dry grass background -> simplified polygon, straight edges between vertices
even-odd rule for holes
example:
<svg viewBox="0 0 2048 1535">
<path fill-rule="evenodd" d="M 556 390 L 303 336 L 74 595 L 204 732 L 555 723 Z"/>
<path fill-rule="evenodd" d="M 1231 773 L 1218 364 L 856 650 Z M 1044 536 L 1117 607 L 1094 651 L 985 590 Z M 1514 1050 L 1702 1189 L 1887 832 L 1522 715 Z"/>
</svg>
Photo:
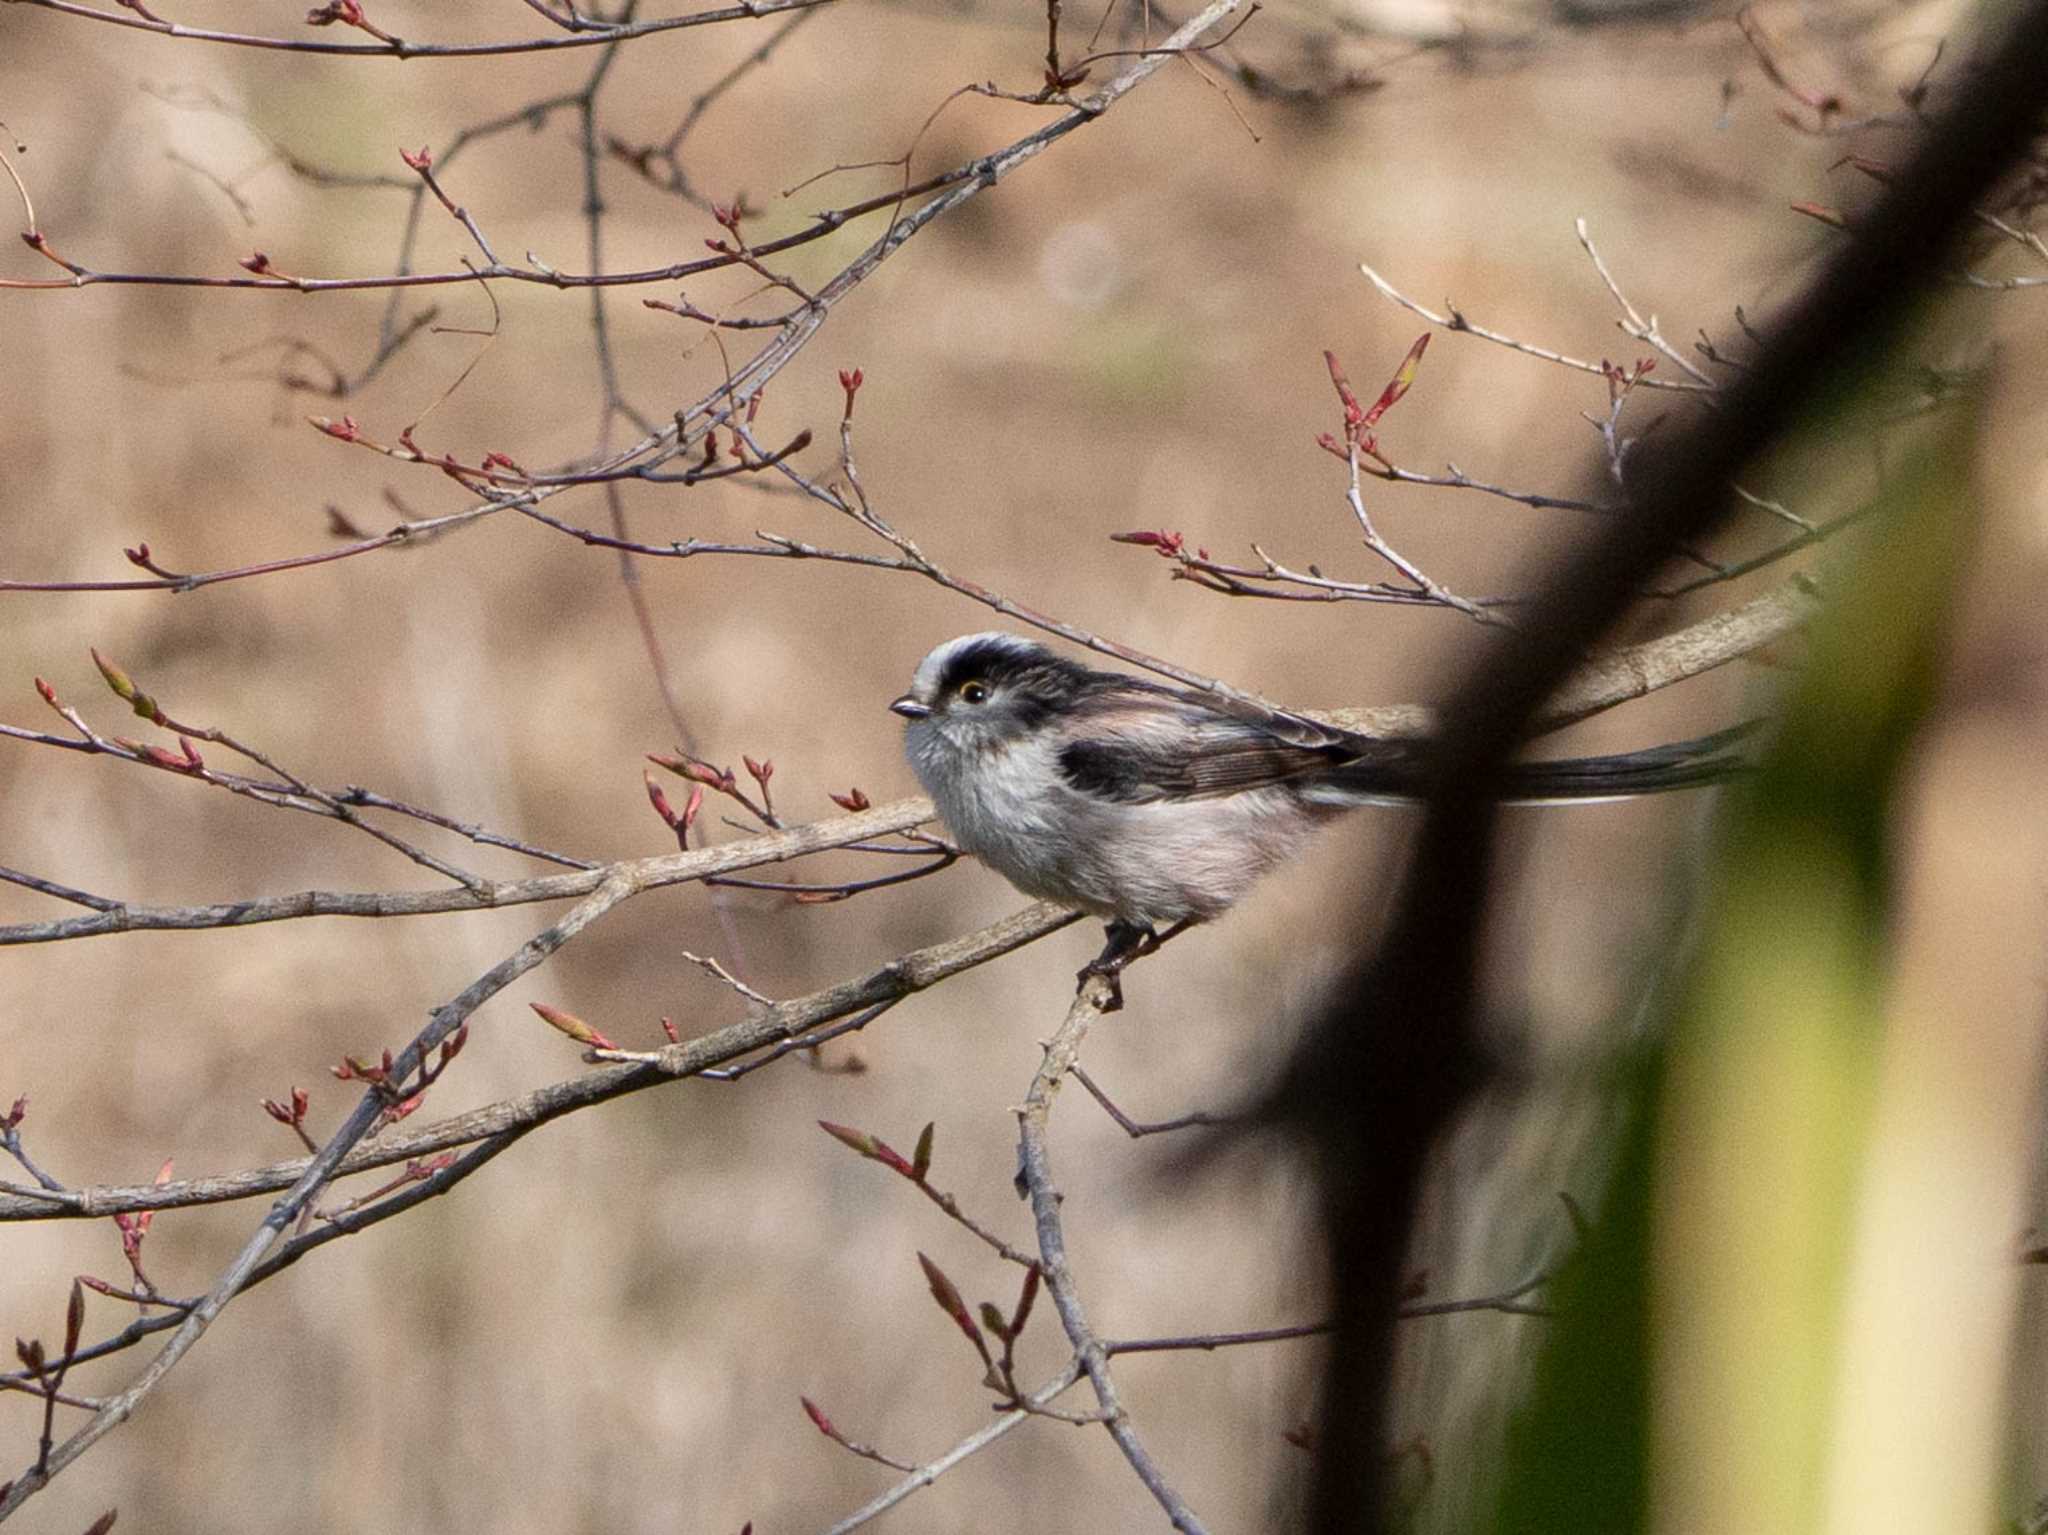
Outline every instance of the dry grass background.
<svg viewBox="0 0 2048 1535">
<path fill-rule="evenodd" d="M 1311 441 L 1335 421 L 1321 348 L 1375 386 L 1422 327 L 1370 293 L 1361 257 L 1416 294 L 1584 355 L 1633 355 L 1571 233 L 1583 214 L 1633 296 L 1679 338 L 1767 304 L 1822 232 L 1783 210 L 1824 190 L 1835 145 L 1789 135 L 1726 19 L 1569 32 L 1534 14 L 1497 13 L 1459 47 L 1347 41 L 1381 89 L 1305 110 L 1222 96 L 1174 70 L 898 255 L 769 391 L 767 436 L 837 419 L 836 366 L 863 366 L 859 451 L 877 505 L 944 563 L 998 590 L 1199 670 L 1308 706 L 1424 698 L 1475 636 L 1449 615 L 1226 601 L 1168 581 L 1165 565 L 1104 535 L 1149 525 L 1359 576 L 1336 467 Z M 864 1074 L 816 1074 L 794 1060 L 732 1087 L 691 1081 L 553 1125 L 432 1208 L 338 1245 L 240 1302 L 144 1412 L 38 1502 L 32 1528 L 81 1528 L 107 1504 L 149 1530 L 804 1530 L 823 1526 L 888 1480 L 815 1435 L 795 1405 L 807 1393 L 859 1439 L 922 1460 L 985 1418 L 968 1350 L 925 1296 L 912 1252 L 931 1251 L 974 1298 L 1013 1294 L 1011 1271 L 811 1124 L 822 1116 L 908 1142 L 937 1121 L 936 1182 L 1018 1240 L 1011 1114 L 1094 934 L 1073 931 L 906 1004 L 856 1045 Z M 181 715 L 229 727 L 322 784 L 360 783 L 595 858 L 658 851 L 639 754 L 674 747 L 611 557 L 503 520 L 428 546 L 186 595 L 9 595 L 0 607 L 0 718 L 35 722 L 34 673 L 114 728 L 85 650 L 98 644 Z M 318 547 L 329 502 L 374 529 L 388 488 L 422 514 L 460 505 L 456 486 L 320 437 L 242 347 L 288 335 L 360 359 L 383 300 L 107 288 L 0 298 L 0 575 L 116 579 L 139 538 L 176 569 L 221 566 Z M 74 1183 L 226 1169 L 291 1152 L 255 1099 L 306 1084 L 322 1126 L 353 1100 L 325 1066 L 390 1043 L 546 919 L 520 911 L 98 940 L 0 955 L 0 1097 L 28 1092 L 34 1153 Z M 398 173 L 397 152 L 584 78 L 590 55 L 395 65 L 199 49 L 11 7 L 0 10 L 0 101 L 52 241 L 92 266 L 223 272 L 254 246 L 291 273 L 387 270 L 401 198 L 310 187 L 274 167 L 243 184 L 255 223 L 166 151 L 227 177 L 263 158 L 251 125 L 320 164 Z M 643 570 L 701 750 L 772 757 L 786 814 L 831 814 L 827 790 L 910 791 L 887 701 L 931 643 L 989 623 L 983 610 L 908 579 L 826 567 L 701 560 Z M 523 1004 L 547 999 L 639 1043 L 666 1012 L 689 1034 L 734 1017 L 739 1003 L 675 955 L 716 951 L 772 996 L 809 990 L 1013 909 L 1017 896 L 971 865 L 910 888 L 809 909 L 689 888 L 642 897 L 486 1008 L 428 1113 L 447 1114 L 575 1071 L 575 1056 Z M 1160 1141 L 1132 1145 L 1074 1092 L 1054 1123 L 1078 1279 L 1103 1331 L 1122 1336 L 1299 1321 L 1318 1307 L 1297 1169 L 1261 1150 L 1182 1187 Z M 968 80 L 1030 81 L 1042 44 L 1034 11 L 835 6 L 708 115 L 688 155 L 699 186 L 760 204 L 759 234 L 887 183 L 880 171 L 776 197 L 824 166 L 899 153 L 943 93 Z M 0 751 L 0 861 L 136 901 L 197 901 L 302 888 L 416 887 L 417 871 L 362 839 L 159 776 L 12 747 Z M 1088 1066 L 1138 1115 L 1227 1106 L 1262 1077 L 1343 941 L 1320 921 L 1341 869 L 1398 851 L 1399 817 L 1385 816 L 1131 979 L 1131 1008 L 1096 1033 Z M 1704 811 L 1675 801 L 1518 821 L 1527 879 L 1500 944 L 1532 1033 L 1572 1041 L 1609 1017 L 1663 929 L 1673 860 Z M 1280 1436 L 1305 1412 L 1303 1347 L 1129 1360 L 1120 1370 L 1136 1418 L 1181 1489 L 1221 1529 L 1260 1528 L 1302 1459 Z M 1401 462 L 1565 490 L 1584 464 L 1603 387 L 1459 337 L 1440 337 L 1384 437 Z M 596 398 L 585 298 L 501 285 L 502 335 L 420 430 L 421 442 L 545 465 L 589 448 Z M 1017 1434 L 890 1516 L 902 1530 L 1153 1528 L 1158 1517 L 1103 1435 L 1049 1423 Z M 504 251 L 582 267 L 577 160 L 566 118 L 465 156 L 448 181 Z M 1394 541 L 1461 590 L 1508 590 L 1572 528 L 1571 517 L 1445 492 L 1377 497 Z M 1471 1410 L 1529 1323 L 1478 1315 L 1423 1325 L 1414 1412 L 1448 1496 L 1477 1476 L 1443 1426 Z M 606 98 L 614 132 L 653 139 L 763 32 L 722 27 L 628 47 Z M 1434 1294 L 1495 1287 L 1556 1231 L 1543 1176 L 1475 1193 L 1430 1277 Z M 8 1229 L 0 1314 L 16 1333 L 58 1331 L 65 1277 L 122 1268 L 109 1224 Z M 642 535 L 851 537 L 811 507 L 732 486 L 628 492 Z M 626 393 L 657 419 L 716 381 L 717 351 L 633 292 L 611 308 Z M 611 167 L 607 259 L 616 268 L 687 259 L 713 225 Z M 478 342 L 424 336 L 345 408 L 385 440 L 441 397 Z M 199 1288 L 249 1230 L 253 1209 L 163 1216 L 149 1239 L 156 1279 L 175 1294 Z M 1727 676 L 1582 729 L 1572 744 L 1631 745 L 1734 710 L 1748 678 Z M 1040 120 L 1034 108 L 970 99 L 924 137 L 920 168 L 996 146 Z M 535 20 L 517 6 L 384 4 L 374 14 L 401 35 L 497 35 Z M 211 3 L 180 20 L 289 30 L 297 13 Z M 799 280 L 830 272 L 872 235 L 868 225 L 790 259 Z M 18 1400 L 0 1418 L 8 1467 L 32 1454 L 34 1410 Z M 1321 17 L 1258 18 L 1276 62 Z M 454 223 L 429 221 L 422 261 L 444 266 L 465 248 Z M 478 292 L 441 290 L 443 324 L 488 325 Z M 1555 1163 L 1550 1122 L 1516 1131 L 1523 1166 Z M 1908 28 L 1858 48 L 1910 77 Z M 49 902 L 7 887 L 0 922 L 51 915 Z M 1025 1350 L 1035 1371 L 1061 1361 L 1049 1313 Z M 171 105 L 201 87 L 230 112 Z"/>
</svg>

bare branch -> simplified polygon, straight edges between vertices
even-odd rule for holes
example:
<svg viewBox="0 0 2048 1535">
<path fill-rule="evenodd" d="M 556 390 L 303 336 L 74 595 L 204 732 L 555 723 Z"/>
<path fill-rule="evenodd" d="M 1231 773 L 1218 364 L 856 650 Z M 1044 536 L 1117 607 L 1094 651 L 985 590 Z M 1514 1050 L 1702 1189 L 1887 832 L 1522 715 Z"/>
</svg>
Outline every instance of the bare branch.
<svg viewBox="0 0 2048 1535">
<path fill-rule="evenodd" d="M 623 877 L 642 890 L 689 882 L 848 845 L 879 835 L 907 830 L 934 817 L 928 800 L 906 799 L 863 812 L 706 849 L 624 861 L 532 879 L 413 892 L 308 891 L 228 903 L 182 907 L 119 906 L 87 916 L 0 927 L 0 947 L 143 930 L 224 928 L 314 916 L 389 917 L 467 911 L 586 896 L 614 877 Z"/>
<path fill-rule="evenodd" d="M 824 1535 L 849 1535 L 937 1480 L 940 1476 L 1029 1420 L 1037 1409 L 1045 1407 L 1079 1380 L 1082 1368 L 1077 1360 L 1044 1386 L 1030 1394 L 1019 1407 L 1006 1411 L 939 1457 L 923 1465 L 898 1484 L 824 1531 Z"/>
<path fill-rule="evenodd" d="M 1114 977 L 1087 973 L 1063 1023 L 1046 1046 L 1044 1059 L 1018 1112 L 1020 1131 L 1020 1180 L 1028 1192 L 1038 1232 L 1041 1274 L 1079 1361 L 1094 1388 L 1105 1426 L 1140 1479 L 1182 1535 L 1200 1535 L 1206 1528 L 1164 1474 L 1138 1437 L 1118 1394 L 1103 1343 L 1093 1332 L 1079 1297 L 1067 1257 L 1058 1194 L 1050 1165 L 1046 1134 L 1051 1107 L 1061 1079 L 1070 1071 L 1090 1026 L 1110 1005 L 1115 992 Z"/>
<path fill-rule="evenodd" d="M 1716 388 L 1716 383 L 1662 336 L 1654 313 L 1646 320 L 1623 293 L 1592 241 L 1585 217 L 1575 219 L 1575 230 L 1580 243 L 1610 293 L 1623 311 L 1623 319 L 1616 324 L 1624 333 L 1649 345 L 1675 364 L 1697 383 L 1708 390 Z"/>
<path fill-rule="evenodd" d="M 780 1049 L 823 1023 L 910 995 L 1079 921 L 1079 914 L 1042 902 L 974 932 L 905 954 L 855 979 L 768 1007 L 742 1022 L 417 1129 L 393 1129 L 342 1157 L 330 1176 L 338 1178 L 511 1133 L 523 1133 L 567 1113 L 666 1082 L 698 1075 L 760 1049 Z M 244 1199 L 295 1186 L 311 1164 L 304 1158 L 230 1174 L 154 1185 L 112 1186 L 65 1191 L 63 1203 L 32 1195 L 0 1197 L 0 1222 L 68 1217 L 93 1218 L 134 1211 L 176 1208 Z M 634 878 L 624 873 L 619 881 L 630 888 Z"/>
<path fill-rule="evenodd" d="M 377 1083 L 277 1203 L 200 1302 L 184 1315 L 172 1336 L 128 1388 L 108 1399 L 86 1424 L 15 1480 L 0 1499 L 0 1520 L 8 1516 L 105 1435 L 123 1423 L 192 1348 L 250 1278 L 279 1239 L 330 1180 L 349 1151 L 381 1120 L 390 1103 L 383 1084 Z M 615 873 L 555 923 L 529 940 L 436 1012 L 421 1033 L 395 1058 L 391 1079 L 401 1082 L 424 1062 L 427 1052 L 456 1031 L 478 1005 L 542 961 L 636 889 L 630 878 Z"/>
<path fill-rule="evenodd" d="M 1803 573 L 1747 603 L 1655 639 L 1593 655 L 1533 718 L 1533 739 L 1747 656 L 1798 631 L 1819 610 L 1820 589 L 1817 577 Z M 1435 728 L 1435 714 L 1425 706 L 1411 704 L 1313 712 L 1313 717 L 1339 727 L 1378 737 L 1421 736 Z"/>
<path fill-rule="evenodd" d="M 696 13 L 616 25 L 589 24 L 560 36 L 460 44 L 415 43 L 388 36 L 382 42 L 350 43 L 254 35 L 183 26 L 159 19 L 136 7 L 126 12 L 106 12 L 69 0 L 0 0 L 9 4 L 24 4 L 95 22 L 148 31 L 177 40 L 297 53 L 405 59 L 470 58 L 606 45 L 683 28 L 750 19 L 827 3 L 831 0 L 756 0 Z M 559 26 L 568 24 L 551 15 Z"/>
<path fill-rule="evenodd" d="M 1529 356 L 1574 370 L 1597 375 L 1605 374 L 1601 364 L 1517 339 L 1475 323 L 1453 306 L 1444 315 L 1431 310 L 1397 289 L 1369 265 L 1361 263 L 1360 270 L 1386 298 L 1433 324 L 1450 331 L 1467 333 Z M 1645 387 L 1695 393 L 1711 393 L 1716 386 L 1685 380 L 1649 378 L 1643 381 Z"/>
</svg>

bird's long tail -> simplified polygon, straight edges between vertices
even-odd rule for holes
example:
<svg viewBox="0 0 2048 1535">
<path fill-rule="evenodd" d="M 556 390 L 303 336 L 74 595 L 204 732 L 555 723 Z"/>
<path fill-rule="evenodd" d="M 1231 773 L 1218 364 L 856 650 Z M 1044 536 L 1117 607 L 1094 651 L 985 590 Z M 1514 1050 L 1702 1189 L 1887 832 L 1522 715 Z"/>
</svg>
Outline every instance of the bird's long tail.
<svg viewBox="0 0 2048 1535">
<path fill-rule="evenodd" d="M 1754 764 L 1740 746 L 1760 727 L 1753 722 L 1692 739 L 1625 753 L 1515 764 L 1510 770 L 1507 802 L 1522 804 L 1628 797 L 1700 787 L 1728 781 L 1749 771 Z"/>
<path fill-rule="evenodd" d="M 1519 763 L 1510 766 L 1501 802 L 1522 805 L 1596 802 L 1708 786 L 1739 777 L 1754 765 L 1740 747 L 1758 729 L 1760 722 L 1751 722 L 1697 738 L 1619 754 Z M 1427 794 L 1428 763 L 1419 743 L 1379 741 L 1309 789 L 1310 797 L 1327 805 L 1412 802 Z"/>
</svg>

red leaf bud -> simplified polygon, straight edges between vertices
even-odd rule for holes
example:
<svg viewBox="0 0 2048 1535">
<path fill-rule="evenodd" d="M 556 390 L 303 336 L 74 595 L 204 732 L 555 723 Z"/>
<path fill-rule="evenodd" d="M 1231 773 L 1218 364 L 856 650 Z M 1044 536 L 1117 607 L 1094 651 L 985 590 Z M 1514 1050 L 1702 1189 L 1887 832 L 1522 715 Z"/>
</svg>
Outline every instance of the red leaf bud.
<svg viewBox="0 0 2048 1535">
<path fill-rule="evenodd" d="M 1342 367 L 1332 351 L 1325 350 L 1323 354 L 1330 377 L 1343 405 L 1346 426 L 1360 425 L 1365 419 L 1363 410 L 1354 394 Z"/>
<path fill-rule="evenodd" d="M 1368 427 L 1373 425 L 1396 403 L 1405 395 L 1412 383 L 1418 366 L 1430 340 L 1430 333 L 1424 333 L 1416 341 L 1372 408 L 1364 414 L 1361 424 Z M 1352 410 L 1356 402 L 1347 398 L 1346 418 L 1348 424 L 1352 423 Z"/>
<path fill-rule="evenodd" d="M 672 831 L 678 826 L 679 819 L 660 784 L 654 779 L 651 773 L 644 773 L 643 777 L 649 799 L 654 811 Z"/>
<path fill-rule="evenodd" d="M 600 1032 L 573 1014 L 542 1003 L 529 1003 L 532 1010 L 551 1026 L 576 1041 L 596 1048 L 615 1049 L 615 1045 Z"/>
<path fill-rule="evenodd" d="M 931 1166 L 935 1124 L 929 1121 L 920 1133 L 913 1155 L 910 1175 L 918 1182 L 923 1182 Z"/>
<path fill-rule="evenodd" d="M 716 768 L 694 757 L 651 757 L 650 760 L 690 781 L 726 792 L 737 785 L 730 771 Z"/>
<path fill-rule="evenodd" d="M 831 1122 L 821 1120 L 817 1123 L 826 1133 L 863 1156 L 874 1158 L 877 1142 L 866 1133 L 849 1127 Z"/>
<path fill-rule="evenodd" d="M 1811 201 L 1800 201 L 1789 204 L 1791 210 L 1839 229 L 1848 229 L 1848 221 L 1845 215 L 1838 210 Z"/>
<path fill-rule="evenodd" d="M 927 1255 L 919 1252 L 917 1256 L 934 1300 L 976 1348 L 984 1360 L 992 1363 L 985 1340 L 958 1289 L 950 1279 Z"/>
<path fill-rule="evenodd" d="M 821 1433 L 829 1437 L 837 1437 L 833 1424 L 827 1415 L 813 1402 L 808 1397 L 800 1396 L 800 1403 L 804 1411 Z"/>
<path fill-rule="evenodd" d="M 112 691 L 126 701 L 133 701 L 137 696 L 137 690 L 133 682 L 119 666 L 109 660 L 96 649 L 92 647 L 90 654 L 96 666 Z"/>
<path fill-rule="evenodd" d="M 1019 1299 L 1009 1323 L 1009 1337 L 1020 1335 L 1031 1313 L 1041 1282 L 1042 1277 L 1040 1269 L 1034 1266 L 1027 1270 L 1020 1291 Z"/>
<path fill-rule="evenodd" d="M 936 1263 L 920 1251 L 917 1256 L 935 1302 L 957 1321 L 967 1318 L 967 1308 L 957 1287 Z"/>
<path fill-rule="evenodd" d="M 380 1066 L 366 1062 L 357 1056 L 344 1056 L 343 1065 L 331 1069 L 339 1080 L 361 1080 L 371 1082 L 381 1082 L 385 1076 L 385 1070 Z"/>
</svg>

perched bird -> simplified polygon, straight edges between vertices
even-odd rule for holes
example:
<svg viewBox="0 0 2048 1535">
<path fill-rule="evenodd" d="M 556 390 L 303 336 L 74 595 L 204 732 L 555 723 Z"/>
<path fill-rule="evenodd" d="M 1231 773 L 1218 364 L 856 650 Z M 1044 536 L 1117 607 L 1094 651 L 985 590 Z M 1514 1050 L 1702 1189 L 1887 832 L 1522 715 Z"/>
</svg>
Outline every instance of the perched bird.
<svg viewBox="0 0 2048 1535">
<path fill-rule="evenodd" d="M 1110 923 L 1110 946 L 1090 970 L 1111 972 L 1180 929 L 1223 913 L 1269 871 L 1293 857 L 1322 826 L 1357 805 L 1413 800 L 1422 788 L 1426 742 L 1369 738 L 1125 674 L 1093 670 L 1020 635 L 986 631 L 949 640 L 923 658 L 908 691 L 888 706 L 907 720 L 906 749 L 912 767 L 957 841 L 1025 893 L 1095 914 Z M 1731 776 L 1743 763 L 1726 750 L 1741 730 L 1624 755 L 1522 764 L 1513 769 L 1506 797 L 1537 801 L 1612 798 L 1697 786 Z"/>
</svg>

